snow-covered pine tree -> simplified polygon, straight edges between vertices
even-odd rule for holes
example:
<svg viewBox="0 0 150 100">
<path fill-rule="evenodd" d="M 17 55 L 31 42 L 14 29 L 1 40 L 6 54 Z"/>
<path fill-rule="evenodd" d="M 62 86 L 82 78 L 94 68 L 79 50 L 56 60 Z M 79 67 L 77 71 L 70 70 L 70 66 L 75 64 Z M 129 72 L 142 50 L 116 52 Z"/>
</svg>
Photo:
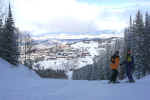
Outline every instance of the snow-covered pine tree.
<svg viewBox="0 0 150 100">
<path fill-rule="evenodd" d="M 5 22 L 4 30 L 2 36 L 3 40 L 1 40 L 2 42 L 2 50 L 3 54 L 2 58 L 3 58 L 12 64 L 17 65 L 18 63 L 18 55 L 19 57 L 18 52 L 18 46 L 17 42 L 18 38 L 17 34 L 15 33 L 15 29 L 14 22 L 13 18 L 10 3 L 9 5 L 9 10 L 8 15 Z"/>
<path fill-rule="evenodd" d="M 145 45 L 144 50 L 145 64 L 146 70 L 149 75 L 150 71 L 150 65 L 149 61 L 150 57 L 150 14 L 149 16 L 148 12 L 146 12 L 145 17 L 145 25 L 144 38 L 144 47 Z"/>
<path fill-rule="evenodd" d="M 2 41 L 3 37 L 2 39 L 3 32 L 3 28 L 1 27 L 3 27 L 2 23 L 2 19 L 0 19 L 0 38 Z M 2 42 L 0 42 L 0 57 L 2 57 Z"/>
<path fill-rule="evenodd" d="M 133 40 L 135 45 L 134 45 L 132 50 L 134 51 L 135 65 L 135 70 L 136 70 L 135 72 L 136 76 L 138 79 L 145 75 L 145 69 L 144 64 L 145 66 L 144 59 L 144 52 L 143 54 L 144 50 L 144 27 L 143 16 L 140 11 L 138 11 L 136 17 L 135 22 L 134 26 L 135 24 L 134 28 L 133 33 L 134 31 L 133 35 L 134 34 L 133 36 L 134 40 Z"/>
<path fill-rule="evenodd" d="M 3 27 L 2 29 L 3 26 L 3 22 L 2 15 L 3 11 L 2 13 L 3 5 L 2 6 L 3 2 L 4 1 L 0 0 L 0 39 L 2 39 Z M 2 48 L 2 43 L 0 41 L 0 57 L 2 57 L 1 46 Z"/>
</svg>

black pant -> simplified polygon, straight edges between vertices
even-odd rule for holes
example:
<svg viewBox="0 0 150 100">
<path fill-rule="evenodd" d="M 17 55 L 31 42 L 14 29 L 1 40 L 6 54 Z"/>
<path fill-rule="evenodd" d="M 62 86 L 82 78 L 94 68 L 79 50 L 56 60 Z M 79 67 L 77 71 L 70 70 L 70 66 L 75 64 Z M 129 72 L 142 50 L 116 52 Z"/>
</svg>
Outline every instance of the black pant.
<svg viewBox="0 0 150 100">
<path fill-rule="evenodd" d="M 116 80 L 118 75 L 118 71 L 116 69 L 112 69 L 112 74 L 110 80 L 112 82 L 116 82 Z"/>
<path fill-rule="evenodd" d="M 132 70 L 133 66 L 131 64 L 127 64 L 126 67 L 126 73 L 129 80 L 129 82 L 133 82 L 134 80 L 132 76 Z"/>
</svg>

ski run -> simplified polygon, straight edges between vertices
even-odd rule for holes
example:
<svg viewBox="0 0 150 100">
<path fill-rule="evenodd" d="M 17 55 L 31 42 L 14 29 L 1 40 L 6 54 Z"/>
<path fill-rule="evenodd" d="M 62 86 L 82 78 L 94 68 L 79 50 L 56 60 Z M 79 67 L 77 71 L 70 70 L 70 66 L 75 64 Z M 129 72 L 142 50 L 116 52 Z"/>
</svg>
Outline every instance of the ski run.
<svg viewBox="0 0 150 100">
<path fill-rule="evenodd" d="M 137 80 L 136 79 L 136 83 L 126 83 L 122 80 L 120 84 L 107 84 L 108 81 L 102 81 L 98 80 L 94 81 L 82 80 L 70 80 L 50 79 L 43 79 L 39 77 L 36 73 L 30 70 L 26 67 L 22 65 L 19 65 L 19 67 L 15 67 L 11 65 L 5 61 L 1 59 L 0 60 L 0 100 L 149 100 L 150 96 L 149 94 L 150 88 L 149 83 L 150 85 L 150 76 L 144 77 L 143 79 Z"/>
</svg>

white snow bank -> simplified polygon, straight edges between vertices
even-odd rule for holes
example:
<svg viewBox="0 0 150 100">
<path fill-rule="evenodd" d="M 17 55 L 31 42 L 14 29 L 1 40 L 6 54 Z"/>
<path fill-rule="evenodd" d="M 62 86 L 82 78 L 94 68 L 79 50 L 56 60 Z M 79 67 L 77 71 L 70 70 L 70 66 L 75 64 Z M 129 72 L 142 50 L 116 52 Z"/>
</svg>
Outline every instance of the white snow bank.
<svg viewBox="0 0 150 100">
<path fill-rule="evenodd" d="M 26 67 L 23 65 L 18 65 L 17 67 L 12 65 L 5 61 L 1 59 L 0 60 L 0 79 L 3 79 L 13 81 L 15 79 L 23 79 L 23 81 L 26 77 L 26 79 L 29 78 L 34 79 L 38 79 L 39 77 L 34 71 L 30 70 Z"/>
</svg>

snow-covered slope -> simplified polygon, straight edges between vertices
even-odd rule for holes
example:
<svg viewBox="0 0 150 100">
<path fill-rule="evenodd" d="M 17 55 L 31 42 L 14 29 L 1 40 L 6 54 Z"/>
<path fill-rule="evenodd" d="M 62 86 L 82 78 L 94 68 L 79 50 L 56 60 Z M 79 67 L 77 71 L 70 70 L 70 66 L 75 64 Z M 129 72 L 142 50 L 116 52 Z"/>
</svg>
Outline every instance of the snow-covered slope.
<svg viewBox="0 0 150 100">
<path fill-rule="evenodd" d="M 9 79 L 10 83 L 13 83 L 11 82 L 17 79 L 21 80 L 24 79 L 22 80 L 27 79 L 38 79 L 39 77 L 34 71 L 30 70 L 26 67 L 23 65 L 18 65 L 18 67 L 15 67 L 7 62 L 0 58 L 0 79 L 7 80 L 8 81 Z"/>
<path fill-rule="evenodd" d="M 16 68 L 4 61 L 5 60 L 0 59 L 0 100 L 149 100 L 150 95 L 149 97 L 150 86 L 149 88 L 150 80 L 150 76 L 148 76 L 140 80 L 135 83 L 129 84 L 129 83 L 113 84 L 107 84 L 107 81 L 94 81 L 78 80 L 80 81 L 66 80 L 46 79 L 42 79 L 40 78 L 33 72 L 24 67 L 24 66 L 20 65 L 20 67 Z"/>
<path fill-rule="evenodd" d="M 93 64 L 94 61 L 93 60 L 94 57 L 99 55 L 99 53 L 100 49 L 104 49 L 105 48 L 98 48 L 98 42 L 94 41 L 90 41 L 89 43 L 85 43 L 82 41 L 75 43 L 71 45 L 71 49 L 72 48 L 80 50 L 80 53 L 83 53 L 83 51 L 87 53 L 89 53 L 90 56 L 86 56 L 83 58 L 81 58 L 81 57 L 70 60 L 64 59 L 66 58 L 61 59 L 51 60 L 40 61 L 34 65 L 36 66 L 32 68 L 34 69 L 38 69 L 36 65 L 40 64 L 38 65 L 40 65 L 40 69 L 52 69 L 56 70 L 59 69 L 64 70 L 64 69 L 68 71 L 70 69 L 75 68 L 77 69 L 90 64 Z"/>
</svg>

